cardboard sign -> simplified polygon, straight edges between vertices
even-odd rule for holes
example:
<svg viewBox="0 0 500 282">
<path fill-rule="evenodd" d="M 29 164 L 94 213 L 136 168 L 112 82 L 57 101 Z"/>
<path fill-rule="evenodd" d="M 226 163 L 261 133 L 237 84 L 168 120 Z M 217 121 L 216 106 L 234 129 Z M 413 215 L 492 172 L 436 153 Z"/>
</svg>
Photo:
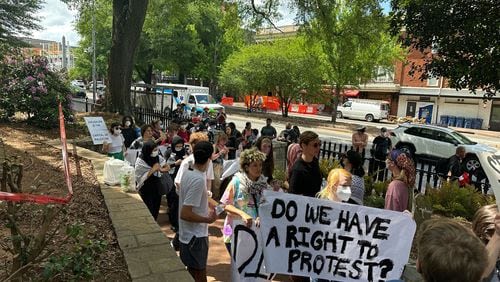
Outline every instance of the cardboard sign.
<svg viewBox="0 0 500 282">
<path fill-rule="evenodd" d="M 86 124 L 92 139 L 94 145 L 101 145 L 105 141 L 111 142 L 110 138 L 109 137 L 109 131 L 102 117 L 84 117 L 85 121 Z"/>
<path fill-rule="evenodd" d="M 264 258 L 266 269 L 271 272 L 340 281 L 384 281 L 394 279 L 399 279 L 408 260 L 416 225 L 412 218 L 404 213 L 334 202 L 307 197 L 268 191 L 264 191 L 265 202 L 259 208 L 259 213 L 261 217 L 261 225 L 260 229 L 264 246 Z"/>
<path fill-rule="evenodd" d="M 232 241 L 231 247 L 232 247 L 231 253 L 234 260 L 232 264 L 232 281 L 246 281 L 250 282 L 269 281 L 274 277 L 274 274 L 266 273 L 262 248 L 262 242 L 261 235 L 258 228 L 255 227 L 249 228 L 241 224 L 236 224 L 233 230 Z"/>
<path fill-rule="evenodd" d="M 498 152 L 494 154 L 492 153 L 482 152 L 477 154 L 478 158 L 484 171 L 493 190 L 496 200 L 497 205 L 500 207 L 500 156 Z"/>
</svg>

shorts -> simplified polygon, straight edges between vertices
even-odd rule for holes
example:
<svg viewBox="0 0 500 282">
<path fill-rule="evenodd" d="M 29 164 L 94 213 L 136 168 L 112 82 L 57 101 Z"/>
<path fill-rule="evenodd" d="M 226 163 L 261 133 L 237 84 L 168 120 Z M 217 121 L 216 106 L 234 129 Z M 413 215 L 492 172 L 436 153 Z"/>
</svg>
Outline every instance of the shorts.
<svg viewBox="0 0 500 282">
<path fill-rule="evenodd" d="M 197 237 L 193 236 L 189 243 L 185 244 L 181 242 L 180 249 L 180 257 L 182 262 L 189 268 L 197 270 L 202 270 L 206 268 L 207 261 L 208 255 L 208 237 Z"/>
</svg>

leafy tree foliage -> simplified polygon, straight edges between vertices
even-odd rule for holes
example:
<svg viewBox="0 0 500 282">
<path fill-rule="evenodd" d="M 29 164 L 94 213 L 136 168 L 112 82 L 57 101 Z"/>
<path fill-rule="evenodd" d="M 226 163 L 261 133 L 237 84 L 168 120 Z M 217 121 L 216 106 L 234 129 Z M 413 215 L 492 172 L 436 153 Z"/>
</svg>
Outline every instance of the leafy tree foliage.
<svg viewBox="0 0 500 282">
<path fill-rule="evenodd" d="M 418 50 L 424 53 L 426 60 L 423 66 L 414 65 L 414 69 L 422 72 L 421 79 L 426 79 L 429 75 L 436 76 L 442 76 L 448 78 L 451 86 L 460 89 L 469 89 L 472 93 L 477 89 L 483 89 L 491 97 L 498 91 L 500 83 L 500 15 L 499 2 L 495 0 L 438 0 L 434 1 L 416 0 L 392 0 L 392 6 L 393 10 L 391 26 L 394 34 L 399 34 L 404 27 L 405 35 L 402 39 L 404 45 Z M 432 49 L 438 51 L 433 54 Z"/>
<path fill-rule="evenodd" d="M 27 45 L 17 37 L 21 35 L 30 35 L 30 31 L 39 29 L 38 20 L 35 16 L 35 13 L 41 8 L 42 0 L 5 0 L 0 2 L 0 45 L 17 46 Z"/>
<path fill-rule="evenodd" d="M 297 38 L 281 40 L 243 47 L 240 51 L 233 53 L 223 65 L 220 77 L 221 83 L 225 90 L 229 91 L 237 95 L 241 95 L 274 92 L 280 99 L 283 117 L 288 115 L 288 106 L 293 99 L 301 99 L 300 91 L 305 90 L 309 93 L 320 93 L 320 89 L 322 80 L 321 59 L 318 53 L 319 49 L 306 45 L 306 40 L 302 37 Z"/>
<path fill-rule="evenodd" d="M 326 70 L 329 84 L 335 87 L 335 96 L 332 100 L 333 108 L 332 122 L 336 122 L 336 111 L 338 104 L 338 96 L 347 86 L 354 87 L 369 80 L 373 77 L 376 67 L 391 66 L 400 53 L 395 40 L 387 34 L 388 25 L 387 20 L 382 11 L 379 0 L 356 0 L 340 1 L 320 0 L 314 1 L 298 0 L 294 2 L 299 10 L 298 20 L 302 22 L 311 41 L 319 42 L 326 59 L 328 66 Z"/>
</svg>

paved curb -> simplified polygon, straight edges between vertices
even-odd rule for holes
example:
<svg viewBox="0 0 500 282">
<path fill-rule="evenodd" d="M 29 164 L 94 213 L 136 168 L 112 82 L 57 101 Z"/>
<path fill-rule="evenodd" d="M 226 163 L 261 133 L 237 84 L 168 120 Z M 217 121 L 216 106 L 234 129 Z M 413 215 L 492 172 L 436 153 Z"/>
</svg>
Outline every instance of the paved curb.
<svg viewBox="0 0 500 282">
<path fill-rule="evenodd" d="M 147 208 L 137 193 L 126 193 L 121 190 L 119 186 L 109 186 L 103 183 L 103 168 L 107 157 L 103 155 L 81 147 L 77 147 L 77 153 L 80 158 L 84 158 L 91 161 L 97 180 L 98 180 L 119 245 L 124 255 L 132 281 L 138 281 L 142 282 L 149 281 L 177 281 L 175 282 L 193 281 L 192 277 L 187 271 L 174 250 L 170 245 L 170 241 L 162 231 L 157 223 L 150 214 Z M 52 140 L 46 143 L 59 149 L 62 147 L 59 140 Z M 68 153 L 73 153 L 71 144 L 68 149 Z M 72 143 L 69 139 L 68 144 Z"/>
</svg>

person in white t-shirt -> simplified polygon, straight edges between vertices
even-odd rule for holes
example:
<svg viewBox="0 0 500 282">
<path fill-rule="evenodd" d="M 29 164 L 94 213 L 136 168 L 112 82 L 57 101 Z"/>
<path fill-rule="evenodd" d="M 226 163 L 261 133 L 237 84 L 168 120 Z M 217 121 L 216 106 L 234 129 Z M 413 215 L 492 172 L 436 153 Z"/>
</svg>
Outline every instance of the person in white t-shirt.
<svg viewBox="0 0 500 282">
<path fill-rule="evenodd" d="M 185 172 L 189 170 L 189 168 L 193 166 L 195 162 L 194 155 L 190 154 L 189 156 L 183 159 L 178 169 L 177 174 L 174 181 L 176 188 L 177 194 L 180 194 L 181 189 L 181 180 Z M 189 143 L 191 147 L 190 151 L 192 152 L 195 145 L 200 142 L 204 141 L 208 142 L 208 134 L 201 132 L 195 132 L 190 135 Z M 206 170 L 204 173 L 205 177 L 207 191 L 210 191 L 209 196 L 211 199 L 211 190 L 212 182 L 214 179 L 213 163 L 210 161 Z M 177 251 L 179 248 L 179 235 L 178 230 L 175 236 L 171 242 L 172 247 Z"/>
<path fill-rule="evenodd" d="M 109 140 L 104 141 L 103 146 L 103 152 L 107 153 L 107 155 L 116 159 L 124 160 L 125 145 L 124 144 L 125 139 L 121 133 L 120 124 L 118 123 L 112 123 L 110 129 Z"/>
<path fill-rule="evenodd" d="M 181 185 L 179 196 L 180 205 L 179 210 L 180 217 L 179 224 L 180 257 L 195 281 L 206 281 L 206 267 L 208 255 L 208 224 L 213 223 L 216 219 L 216 213 L 214 207 L 209 208 L 208 193 L 206 186 L 205 172 L 212 161 L 213 147 L 211 143 L 206 141 L 200 141 L 193 147 L 194 164 L 183 173 L 180 181 Z"/>
</svg>

